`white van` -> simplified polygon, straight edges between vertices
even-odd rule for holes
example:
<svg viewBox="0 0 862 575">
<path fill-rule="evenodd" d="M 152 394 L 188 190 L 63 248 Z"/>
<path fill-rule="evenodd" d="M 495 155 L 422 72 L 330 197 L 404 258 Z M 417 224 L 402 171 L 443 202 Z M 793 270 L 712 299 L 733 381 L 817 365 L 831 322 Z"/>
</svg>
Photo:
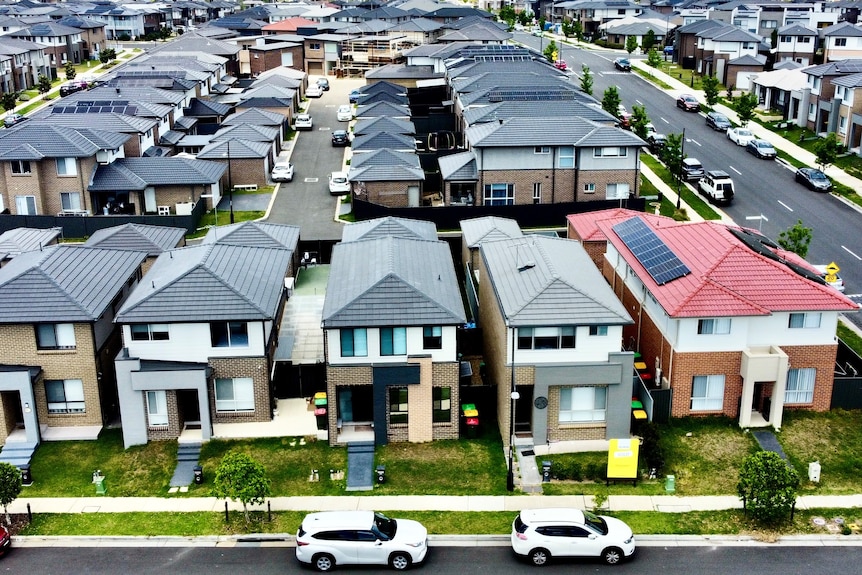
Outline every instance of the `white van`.
<svg viewBox="0 0 862 575">
<path fill-rule="evenodd" d="M 708 198 L 711 203 L 723 203 L 728 205 L 732 202 L 734 195 L 734 185 L 732 180 L 726 172 L 722 170 L 710 170 L 705 173 L 703 177 L 699 180 L 698 188 L 700 193 Z"/>
</svg>

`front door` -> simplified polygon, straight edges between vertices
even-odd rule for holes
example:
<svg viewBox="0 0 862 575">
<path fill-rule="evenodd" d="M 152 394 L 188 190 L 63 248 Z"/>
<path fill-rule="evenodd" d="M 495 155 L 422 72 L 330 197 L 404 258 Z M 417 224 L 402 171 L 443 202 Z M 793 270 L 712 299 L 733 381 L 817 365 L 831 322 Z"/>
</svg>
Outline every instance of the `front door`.
<svg viewBox="0 0 862 575">
<path fill-rule="evenodd" d="M 178 409 L 181 420 L 185 425 L 200 426 L 200 410 L 197 390 L 177 390 L 177 399 Z"/>
<path fill-rule="evenodd" d="M 515 431 L 516 435 L 523 434 L 528 435 L 532 433 L 532 428 L 533 386 L 517 386 L 516 390 L 518 391 L 520 397 L 516 400 L 515 411 Z"/>
</svg>

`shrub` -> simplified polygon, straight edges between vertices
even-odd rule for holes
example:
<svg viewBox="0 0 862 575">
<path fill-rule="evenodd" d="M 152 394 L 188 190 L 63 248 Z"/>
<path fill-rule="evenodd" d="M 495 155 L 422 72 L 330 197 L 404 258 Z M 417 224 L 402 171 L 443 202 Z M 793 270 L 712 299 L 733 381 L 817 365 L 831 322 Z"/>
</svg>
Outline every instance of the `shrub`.
<svg viewBox="0 0 862 575">
<path fill-rule="evenodd" d="M 606 466 L 596 462 L 588 463 L 584 471 L 584 475 L 586 479 L 597 481 L 602 481 L 606 480 L 607 476 L 606 471 Z"/>
</svg>

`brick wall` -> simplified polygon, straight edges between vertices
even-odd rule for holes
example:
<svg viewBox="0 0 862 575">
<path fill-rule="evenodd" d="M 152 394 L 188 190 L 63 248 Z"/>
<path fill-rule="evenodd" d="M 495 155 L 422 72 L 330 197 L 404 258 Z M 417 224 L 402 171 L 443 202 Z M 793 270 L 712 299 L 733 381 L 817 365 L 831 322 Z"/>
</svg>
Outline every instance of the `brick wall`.
<svg viewBox="0 0 862 575">
<path fill-rule="evenodd" d="M 31 174 L 12 174 L 12 162 L 0 162 L 2 169 L 0 173 L 0 193 L 2 193 L 4 207 L 8 208 L 12 214 L 18 214 L 15 197 L 19 195 L 35 196 L 37 214 L 54 215 L 62 210 L 60 192 L 76 192 L 80 194 L 81 209 L 92 209 L 87 189 L 89 174 L 91 174 L 95 164 L 95 157 L 78 159 L 76 161 L 78 173 L 74 176 L 58 176 L 56 158 L 50 158 L 39 161 L 29 161 Z"/>
<path fill-rule="evenodd" d="M 327 365 L 327 398 L 328 402 L 327 411 L 330 447 L 337 445 L 337 388 L 346 386 L 359 385 L 373 385 L 373 374 L 371 366 L 337 366 Z"/>
<path fill-rule="evenodd" d="M 571 169 L 523 170 L 483 170 L 480 175 L 480 181 L 476 189 L 475 206 L 484 205 L 484 186 L 496 183 L 514 184 L 514 205 L 526 205 L 534 203 L 533 194 L 533 187 L 536 182 L 541 184 L 541 203 L 558 203 L 575 201 L 574 187 L 575 183 L 575 171 Z"/>
<path fill-rule="evenodd" d="M 282 67 L 282 54 L 289 53 L 293 53 L 293 58 L 294 68 L 301 69 L 303 61 L 303 46 L 293 46 L 275 50 L 271 49 L 267 50 L 257 50 L 253 48 L 249 48 L 250 64 L 251 76 L 256 77 L 261 73 L 270 70 Z"/>
<path fill-rule="evenodd" d="M 212 378 L 208 383 L 208 394 L 213 423 L 267 422 L 271 420 L 271 399 L 269 375 L 267 359 L 260 357 L 209 358 L 209 363 L 213 370 Z M 253 378 L 255 410 L 251 412 L 232 413 L 216 412 L 214 387 L 216 378 L 241 378 Z"/>
<path fill-rule="evenodd" d="M 829 411 L 831 404 L 831 398 L 834 382 L 834 369 L 837 353 L 837 343 L 832 345 L 812 346 L 784 346 L 780 348 L 788 355 L 790 368 L 816 368 L 816 374 L 813 399 L 812 404 L 793 404 L 785 405 L 785 409 L 805 409 L 815 411 Z"/>
<path fill-rule="evenodd" d="M 448 439 L 455 439 L 459 438 L 460 418 L 460 389 L 459 385 L 460 367 L 458 362 L 450 362 L 448 363 L 434 363 L 433 368 L 433 387 L 450 387 L 450 404 L 451 408 L 450 419 L 449 423 L 433 423 L 433 440 Z"/>
<path fill-rule="evenodd" d="M 637 196 L 639 191 L 637 170 L 580 170 L 577 177 L 576 201 L 590 201 L 605 200 L 607 189 L 608 184 L 628 184 L 629 188 L 629 193 Z M 586 193 L 583 186 L 590 183 L 595 184 L 595 189 L 594 193 Z"/>
<path fill-rule="evenodd" d="M 548 415 L 548 437 L 550 442 L 564 441 L 606 439 L 606 423 L 569 423 L 561 424 L 557 415 L 560 409 L 560 391 L 561 387 L 557 386 L 549 386 L 548 405 L 546 411 Z"/>
<path fill-rule="evenodd" d="M 739 374 L 741 366 L 741 352 L 712 352 L 710 353 L 675 353 L 673 359 L 673 369 L 670 382 L 674 391 L 671 412 L 672 417 L 684 417 L 690 415 L 724 415 L 736 419 L 739 415 L 739 400 L 742 394 L 742 378 Z M 721 411 L 707 412 L 701 411 L 691 412 L 691 400 L 693 381 L 693 377 L 697 375 L 712 375 L 723 374 L 725 379 L 723 407 Z"/>
<path fill-rule="evenodd" d="M 175 390 L 166 390 L 166 399 L 168 418 L 168 426 L 150 426 L 148 423 L 147 432 L 147 437 L 149 441 L 160 440 L 170 440 L 178 438 L 182 429 L 182 423 L 179 418 L 178 409 L 177 394 Z M 144 411 L 146 414 L 146 394 L 142 394 L 142 400 L 144 403 Z"/>
<path fill-rule="evenodd" d="M 399 207 L 408 207 L 408 186 L 418 186 L 421 199 L 422 182 L 416 181 L 378 181 L 376 182 L 365 182 L 365 188 L 368 201 L 376 204 L 394 208 Z"/>
<path fill-rule="evenodd" d="M 285 107 L 265 107 L 259 108 L 268 112 L 280 114 L 285 117 L 285 125 L 292 125 L 294 112 L 291 106 Z M 235 107 L 235 113 L 252 108 L 255 106 L 248 105 L 244 105 L 241 103 Z"/>
<path fill-rule="evenodd" d="M 260 187 L 267 186 L 267 171 L 265 168 L 265 158 L 256 158 L 244 159 L 232 158 L 230 161 L 230 168 L 225 170 L 222 176 L 221 183 L 224 196 L 229 196 L 230 186 L 245 185 L 255 184 Z M 228 162 L 226 160 L 221 162 L 227 166 Z"/>
</svg>

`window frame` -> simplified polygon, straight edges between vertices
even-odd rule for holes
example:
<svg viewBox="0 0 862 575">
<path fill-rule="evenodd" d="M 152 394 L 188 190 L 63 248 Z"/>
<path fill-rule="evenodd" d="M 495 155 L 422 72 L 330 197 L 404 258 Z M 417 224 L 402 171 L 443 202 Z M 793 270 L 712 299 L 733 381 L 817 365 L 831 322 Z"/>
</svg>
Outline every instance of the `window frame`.
<svg viewBox="0 0 862 575">
<path fill-rule="evenodd" d="M 20 194 L 15 196 L 16 211 L 18 212 L 18 215 L 38 215 L 38 209 L 35 195 L 24 194 Z M 25 202 L 26 212 L 21 210 L 21 201 Z"/>
<path fill-rule="evenodd" d="M 74 177 L 78 175 L 78 171 L 77 167 L 76 158 L 72 157 L 55 158 L 57 176 L 62 177 Z M 63 166 L 62 171 L 61 170 L 61 165 Z"/>
<path fill-rule="evenodd" d="M 403 356 L 407 356 L 407 331 L 406 327 L 385 327 L 379 329 L 379 343 L 380 355 L 384 357 Z"/>
<path fill-rule="evenodd" d="M 169 417 L 167 407 L 166 394 L 166 390 L 148 390 L 146 394 L 147 422 L 149 427 L 167 427 L 169 424 Z"/>
<path fill-rule="evenodd" d="M 483 185 L 483 205 L 490 206 L 514 205 L 514 184 L 508 183 L 492 183 Z M 504 198 L 501 194 L 505 194 Z"/>
<path fill-rule="evenodd" d="M 32 170 L 29 160 L 10 160 L 11 167 L 11 171 L 12 175 L 32 175 Z"/>
<path fill-rule="evenodd" d="M 253 378 L 216 378 L 213 385 L 215 409 L 217 413 L 255 413 L 254 381 Z M 231 398 L 220 398 L 220 395 L 227 390 L 226 383 L 230 383 Z M 237 398 L 237 391 L 250 395 L 250 401 L 248 396 Z M 240 383 L 241 389 L 237 388 Z M 250 402 L 250 409 L 248 406 Z"/>
<path fill-rule="evenodd" d="M 628 148 L 623 146 L 607 146 L 605 147 L 598 147 L 594 148 L 594 157 L 599 158 L 626 158 L 628 155 Z"/>
<path fill-rule="evenodd" d="M 389 421 L 390 425 L 405 425 L 409 423 L 409 391 L 407 386 L 390 386 L 387 393 L 389 409 Z"/>
<path fill-rule="evenodd" d="M 432 349 L 437 350 L 442 349 L 442 326 L 423 326 L 423 349 Z"/>
<path fill-rule="evenodd" d="M 534 154 L 541 155 L 548 155 L 552 152 L 550 146 L 535 146 L 534 149 Z"/>
<path fill-rule="evenodd" d="M 368 357 L 367 328 L 345 328 L 339 330 L 340 352 L 342 357 Z M 361 349 L 357 344 L 361 339 Z M 356 337 L 361 334 L 361 338 Z"/>
<path fill-rule="evenodd" d="M 83 380 L 79 379 L 51 379 L 45 381 L 46 404 L 49 415 L 59 415 L 82 414 L 86 413 L 86 401 L 83 385 Z M 55 387 L 59 384 L 59 390 L 62 391 L 62 400 L 56 401 L 60 397 L 56 395 L 57 390 L 51 390 L 50 387 Z M 64 407 L 56 407 L 62 404 Z"/>
<path fill-rule="evenodd" d="M 730 334 L 732 326 L 732 318 L 727 318 L 719 317 L 717 318 L 709 318 L 699 319 L 698 322 L 697 335 L 726 335 Z"/>
<path fill-rule="evenodd" d="M 608 387 L 604 386 L 592 385 L 594 386 L 568 386 L 560 388 L 560 398 L 558 416 L 558 424 L 578 424 L 607 422 Z M 587 402 L 592 401 L 592 407 L 588 408 L 580 407 L 580 402 Z M 587 391 L 591 393 L 591 398 L 586 398 Z"/>
<path fill-rule="evenodd" d="M 798 313 L 790 313 L 788 321 L 788 329 L 817 329 L 821 327 L 822 321 L 822 312 L 800 312 Z"/>
<path fill-rule="evenodd" d="M 589 328 L 589 336 L 597 336 L 599 337 L 608 335 L 608 325 L 590 325 Z"/>
<path fill-rule="evenodd" d="M 813 396 L 816 383 L 816 368 L 789 368 L 787 375 L 784 402 L 786 404 L 809 404 L 813 403 Z"/>
<path fill-rule="evenodd" d="M 452 415 L 451 396 L 451 387 L 446 386 L 444 387 L 432 387 L 432 423 L 450 423 Z"/>
<path fill-rule="evenodd" d="M 575 156 L 576 152 L 574 146 L 559 146 L 557 155 L 558 157 L 557 162 L 558 168 L 565 169 L 573 169 L 575 166 Z"/>
<path fill-rule="evenodd" d="M 155 323 L 151 324 L 130 324 L 130 337 L 132 341 L 170 341 L 170 331 L 169 324 L 165 323 Z M 142 326 L 146 331 L 140 331 Z M 143 335 L 146 337 L 141 337 Z"/>
<path fill-rule="evenodd" d="M 216 348 L 249 347 L 249 337 L 248 322 L 236 321 L 221 321 L 217 322 L 210 322 L 211 347 Z"/>
<path fill-rule="evenodd" d="M 67 191 L 65 192 L 60 192 L 61 206 L 62 210 L 82 210 L 82 200 L 80 192 L 72 191 Z"/>
<path fill-rule="evenodd" d="M 692 381 L 690 404 L 690 412 L 718 412 L 723 410 L 726 381 L 724 374 L 710 374 L 708 375 L 699 375 L 693 376 Z M 704 390 L 704 395 L 695 396 L 696 385 L 701 382 L 706 386 Z M 696 402 L 700 402 L 698 407 L 694 407 Z M 719 386 L 721 394 L 717 393 Z M 702 402 L 703 406 L 699 406 Z"/>
<path fill-rule="evenodd" d="M 46 350 L 50 351 L 59 350 L 74 350 L 77 348 L 74 324 L 70 323 L 37 323 L 34 327 L 37 350 Z M 43 337 L 47 336 L 47 333 L 41 333 L 41 330 L 51 328 L 51 336 L 54 342 L 43 342 Z M 70 342 L 69 337 L 71 337 L 71 344 Z"/>
<path fill-rule="evenodd" d="M 575 349 L 577 344 L 576 331 L 576 326 L 533 326 L 529 327 L 518 327 L 516 335 L 516 345 L 518 350 L 529 350 L 538 351 L 568 349 Z M 550 345 L 553 338 L 555 341 L 555 345 Z M 552 335 L 550 331 L 555 329 L 556 333 Z M 526 345 L 529 340 L 529 346 Z"/>
</svg>

